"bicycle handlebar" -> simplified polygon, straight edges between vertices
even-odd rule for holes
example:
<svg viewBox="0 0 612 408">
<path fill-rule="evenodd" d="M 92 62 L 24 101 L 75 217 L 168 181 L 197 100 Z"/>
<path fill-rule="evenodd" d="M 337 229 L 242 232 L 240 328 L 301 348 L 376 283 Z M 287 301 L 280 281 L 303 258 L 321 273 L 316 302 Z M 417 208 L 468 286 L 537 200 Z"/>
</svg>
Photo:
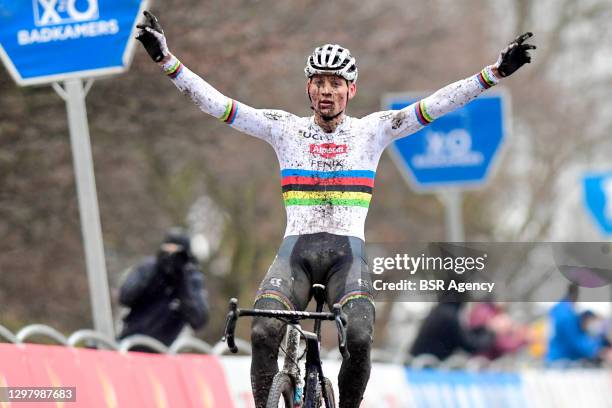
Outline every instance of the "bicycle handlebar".
<svg viewBox="0 0 612 408">
<path fill-rule="evenodd" d="M 282 310 L 248 309 L 238 309 L 238 301 L 235 297 L 229 300 L 229 311 L 226 318 L 226 322 L 224 334 L 221 340 L 227 342 L 228 347 L 232 353 L 237 353 L 238 349 L 235 343 L 235 331 L 237 319 L 242 316 L 255 316 L 277 318 L 287 318 L 295 321 L 308 319 L 327 320 L 335 320 L 338 333 L 338 340 L 340 352 L 344 358 L 349 358 L 349 353 L 346 346 L 346 328 L 348 324 L 345 314 L 342 311 L 340 304 L 333 304 L 332 313 Z"/>
</svg>

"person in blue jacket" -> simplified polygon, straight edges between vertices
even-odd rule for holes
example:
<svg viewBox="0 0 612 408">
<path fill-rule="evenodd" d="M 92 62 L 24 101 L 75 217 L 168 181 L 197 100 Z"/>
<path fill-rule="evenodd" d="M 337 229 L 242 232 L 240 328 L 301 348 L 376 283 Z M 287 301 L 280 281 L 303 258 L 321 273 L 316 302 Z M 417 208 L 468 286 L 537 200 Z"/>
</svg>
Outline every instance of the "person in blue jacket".
<svg viewBox="0 0 612 408">
<path fill-rule="evenodd" d="M 582 327 L 580 315 L 576 310 L 575 306 L 578 296 L 579 289 L 577 285 L 571 283 L 564 298 L 552 308 L 549 314 L 550 318 L 550 328 L 551 330 L 546 358 L 546 363 L 555 365 L 582 360 L 595 360 L 599 358 L 608 360 L 610 356 L 610 351 L 600 339 L 592 336 Z"/>
</svg>

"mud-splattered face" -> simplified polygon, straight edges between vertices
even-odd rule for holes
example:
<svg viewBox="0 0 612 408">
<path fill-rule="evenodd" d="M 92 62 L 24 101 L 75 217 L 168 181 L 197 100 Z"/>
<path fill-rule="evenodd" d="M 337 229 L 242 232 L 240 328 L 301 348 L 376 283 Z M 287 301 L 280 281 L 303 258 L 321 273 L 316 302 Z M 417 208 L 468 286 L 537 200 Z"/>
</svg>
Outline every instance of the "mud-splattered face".
<svg viewBox="0 0 612 408">
<path fill-rule="evenodd" d="M 349 100 L 355 96 L 356 90 L 356 83 L 349 83 L 344 78 L 334 75 L 322 75 L 318 74 L 311 77 L 307 83 L 307 91 L 310 97 L 313 108 L 316 114 L 320 115 L 323 119 L 328 120 L 337 116 L 344 111 Z"/>
</svg>

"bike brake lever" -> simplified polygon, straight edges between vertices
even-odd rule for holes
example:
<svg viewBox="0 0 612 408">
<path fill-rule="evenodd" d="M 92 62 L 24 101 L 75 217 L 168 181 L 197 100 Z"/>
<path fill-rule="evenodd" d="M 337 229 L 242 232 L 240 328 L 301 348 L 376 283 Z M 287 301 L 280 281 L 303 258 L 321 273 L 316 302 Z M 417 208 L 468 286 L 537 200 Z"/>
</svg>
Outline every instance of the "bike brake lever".
<svg viewBox="0 0 612 408">
<path fill-rule="evenodd" d="M 339 350 L 344 359 L 349 359 L 350 355 L 346 345 L 346 327 L 348 326 L 348 322 L 346 316 L 342 311 L 342 308 L 340 304 L 334 304 L 332 310 L 335 316 L 335 320 L 338 332 L 338 336 Z"/>
<path fill-rule="evenodd" d="M 238 352 L 238 349 L 235 343 L 235 332 L 236 322 L 238 318 L 238 310 L 237 306 L 238 302 L 236 298 L 231 298 L 229 304 L 229 311 L 226 318 L 226 323 L 223 338 L 222 336 L 222 341 L 226 341 L 229 349 L 234 354 Z"/>
</svg>

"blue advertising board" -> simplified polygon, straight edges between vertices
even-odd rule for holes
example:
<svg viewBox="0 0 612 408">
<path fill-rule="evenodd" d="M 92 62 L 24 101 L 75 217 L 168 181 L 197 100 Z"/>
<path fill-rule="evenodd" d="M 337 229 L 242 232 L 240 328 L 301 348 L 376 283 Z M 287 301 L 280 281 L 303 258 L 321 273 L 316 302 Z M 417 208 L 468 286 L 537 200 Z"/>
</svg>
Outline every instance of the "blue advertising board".
<svg viewBox="0 0 612 408">
<path fill-rule="evenodd" d="M 586 175 L 583 180 L 584 196 L 584 200 L 586 208 L 602 231 L 606 235 L 612 235 L 612 171 L 604 173 L 595 173 Z"/>
<path fill-rule="evenodd" d="M 447 371 L 430 369 L 418 370 L 407 368 L 405 372 L 407 381 L 412 387 L 412 406 L 419 408 L 437 407 L 441 408 L 452 407 L 523 407 L 528 406 L 520 374 L 514 373 Z"/>
<path fill-rule="evenodd" d="M 477 186 L 483 184 L 487 178 L 495 158 L 499 151 L 505 136 L 505 98 L 500 94 L 487 94 L 479 97 L 465 106 L 438 119 L 414 134 L 395 141 L 391 147 L 391 152 L 396 164 L 417 190 L 429 190 L 452 186 L 456 187 Z M 383 108 L 395 110 L 403 108 L 422 98 L 408 95 L 399 95 L 386 98 Z"/>
<path fill-rule="evenodd" d="M 18 85 L 28 85 L 54 82 L 72 78 L 79 78 L 113 74 L 126 70 L 130 62 L 134 43 L 135 23 L 147 5 L 147 1 L 135 0 L 0 0 L 0 56 Z"/>
</svg>

